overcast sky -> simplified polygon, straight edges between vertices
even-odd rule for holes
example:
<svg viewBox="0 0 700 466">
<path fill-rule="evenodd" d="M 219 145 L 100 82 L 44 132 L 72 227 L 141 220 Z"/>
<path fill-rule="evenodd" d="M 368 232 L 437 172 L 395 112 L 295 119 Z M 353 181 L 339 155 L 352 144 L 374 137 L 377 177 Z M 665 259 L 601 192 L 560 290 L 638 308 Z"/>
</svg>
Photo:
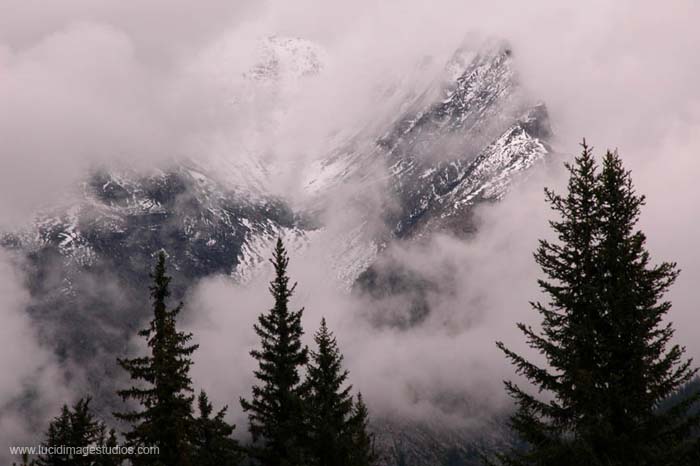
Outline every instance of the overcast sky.
<svg viewBox="0 0 700 466">
<path fill-rule="evenodd" d="M 253 146 L 281 161 L 307 163 L 309 155 L 323 155 L 329 131 L 360 124 L 376 110 L 372 92 L 382 85 L 407 76 L 418 81 L 426 76 L 410 74 L 424 57 L 431 56 L 439 67 L 468 34 L 507 39 L 513 46 L 515 63 L 527 92 L 548 105 L 559 151 L 572 154 L 584 135 L 597 149 L 618 148 L 648 202 L 642 220 L 654 259 L 678 261 L 683 271 L 672 293 L 678 340 L 700 359 L 697 285 L 700 281 L 700 189 L 696 179 L 700 169 L 700 3 L 694 0 L 561 2 L 557 1 L 462 1 L 452 0 L 340 1 L 154 0 L 127 2 L 119 0 L 0 0 L 0 225 L 8 230 L 26 222 L 34 211 L 74 188 L 87 169 L 96 164 L 157 165 L 177 156 L 209 156 L 208 142 L 223 134 L 232 141 L 229 157 L 239 157 L 238 148 Z M 537 178 L 523 192 L 484 215 L 484 232 L 469 245 L 449 238 L 437 238 L 428 249 L 393 252 L 408 263 L 458 266 L 471 285 L 462 294 L 440 303 L 433 319 L 411 332 L 379 332 L 342 315 L 341 310 L 359 305 L 349 300 L 329 310 L 329 304 L 346 298 L 308 288 L 323 276 L 303 258 L 295 267 L 311 325 L 324 313 L 336 325 L 357 385 L 369 394 L 371 403 L 417 416 L 435 416 L 432 392 L 478 391 L 486 398 L 498 398 L 492 386 L 510 371 L 490 342 L 500 338 L 519 344 L 513 321 L 532 319 L 526 303 L 537 294 L 531 253 L 537 238 L 547 232 L 541 186 L 559 181 Z M 225 393 L 246 389 L 249 378 L 231 377 L 223 381 L 216 354 L 243 354 L 253 342 L 249 326 L 265 301 L 265 287 L 241 289 L 218 279 L 205 282 L 191 298 L 207 312 L 192 326 L 208 338 L 195 369 L 220 402 L 232 402 Z M 34 355 L 20 371 L 12 352 L 0 351 L 0 369 L 5 376 L 0 383 L 0 405 L 29 380 L 42 380 L 42 387 L 53 385 L 57 376 L 51 355 L 32 336 L 32 326 L 23 313 L 28 297 L 15 272 L 4 260 L 0 268 L 4 330 L 25 340 L 22 353 Z M 303 38 L 315 44 L 325 60 L 321 74 L 278 95 L 257 90 L 253 101 L 243 76 L 259 59 L 258 39 L 272 35 Z M 239 321 L 225 313 L 233 299 L 248 306 Z M 276 117 L 275 134 L 257 134 L 248 130 Z M 252 363 L 248 358 L 238 361 L 247 372 Z M 457 322 L 448 333 L 444 322 Z"/>
</svg>

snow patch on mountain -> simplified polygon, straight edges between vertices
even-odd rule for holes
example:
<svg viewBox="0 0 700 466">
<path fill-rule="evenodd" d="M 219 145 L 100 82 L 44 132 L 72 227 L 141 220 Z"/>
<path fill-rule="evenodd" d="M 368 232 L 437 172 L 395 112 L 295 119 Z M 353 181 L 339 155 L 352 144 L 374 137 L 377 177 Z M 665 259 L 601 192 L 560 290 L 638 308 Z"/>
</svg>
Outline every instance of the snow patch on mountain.
<svg viewBox="0 0 700 466">
<path fill-rule="evenodd" d="M 311 232 L 306 232 L 298 228 L 287 228 L 278 226 L 271 222 L 267 222 L 267 228 L 262 231 L 249 230 L 237 259 L 237 265 L 231 276 L 236 282 L 244 285 L 249 283 L 270 268 L 269 259 L 278 237 L 282 239 L 290 255 L 299 255 L 309 245 Z"/>
</svg>

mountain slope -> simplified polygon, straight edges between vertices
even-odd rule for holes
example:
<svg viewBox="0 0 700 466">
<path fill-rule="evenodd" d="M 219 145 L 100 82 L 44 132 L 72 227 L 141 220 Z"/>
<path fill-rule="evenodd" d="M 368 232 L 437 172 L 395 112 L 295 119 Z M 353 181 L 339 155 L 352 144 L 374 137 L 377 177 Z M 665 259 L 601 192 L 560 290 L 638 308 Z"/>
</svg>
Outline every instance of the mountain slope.
<svg viewBox="0 0 700 466">
<path fill-rule="evenodd" d="M 254 151 L 227 156 L 219 151 L 214 158 L 173 161 L 169 166 L 148 173 L 104 168 L 88 175 L 78 194 L 38 215 L 31 229 L 2 235 L 1 244 L 23 256 L 34 303 L 29 311 L 42 330 L 42 336 L 66 362 L 93 369 L 88 381 L 105 413 L 115 401 L 111 387 L 101 382 L 115 377 L 114 355 L 130 351 L 126 343 L 150 311 L 142 303 L 154 252 L 164 248 L 169 255 L 179 299 L 196 280 L 219 273 L 246 282 L 264 265 L 275 237 L 282 236 L 299 252 L 316 241 L 325 241 L 339 285 L 374 300 L 380 310 L 386 298 L 410 293 L 411 318 L 401 321 L 384 320 L 380 324 L 402 328 L 418 325 L 430 310 L 423 291 L 444 285 L 427 282 L 424 277 L 410 276 L 384 256 L 388 247 L 396 242 L 420 242 L 436 232 L 467 236 L 478 227 L 472 218 L 475 206 L 500 200 L 523 175 L 553 152 L 547 142 L 551 134 L 546 107 L 522 94 L 508 46 L 494 42 L 479 51 L 459 50 L 440 75 L 421 91 L 411 93 L 388 122 L 383 119 L 344 140 L 299 175 L 306 197 L 294 207 L 271 193 L 268 180 L 276 169 Z M 390 454 L 389 464 L 461 464 L 474 458 L 473 441 L 482 444 L 498 441 L 467 432 L 382 420 L 380 442 Z M 276 89 L 286 72 L 297 78 L 322 71 L 321 53 L 309 42 L 275 38 L 264 42 L 262 59 L 248 75 L 255 84 Z M 500 439 L 504 436 L 497 426 L 489 432 Z M 341 228 L 331 226 L 340 216 Z"/>
<path fill-rule="evenodd" d="M 474 232 L 473 209 L 478 204 L 500 200 L 522 175 L 552 152 L 548 142 L 551 132 L 545 104 L 531 100 L 521 92 L 514 69 L 510 49 L 502 42 L 487 45 L 479 54 L 460 49 L 445 68 L 445 75 L 457 75 L 453 82 L 444 77 L 420 94 L 376 139 L 368 140 L 366 135 L 355 136 L 326 157 L 312 165 L 306 173 L 305 184 L 312 209 L 322 210 L 324 201 L 334 209 L 349 209 L 359 213 L 354 220 L 356 227 L 337 238 L 334 257 L 338 275 L 349 288 L 392 241 L 414 241 L 438 231 L 463 236 Z M 355 260 L 359 250 L 365 251 L 362 262 Z"/>
</svg>

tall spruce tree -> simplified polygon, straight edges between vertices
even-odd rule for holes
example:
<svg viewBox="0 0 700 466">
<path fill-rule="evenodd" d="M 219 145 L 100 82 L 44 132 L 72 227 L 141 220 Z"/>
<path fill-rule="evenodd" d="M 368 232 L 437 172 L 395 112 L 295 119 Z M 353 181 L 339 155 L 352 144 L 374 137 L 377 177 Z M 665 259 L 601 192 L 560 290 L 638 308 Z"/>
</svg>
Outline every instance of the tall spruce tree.
<svg viewBox="0 0 700 466">
<path fill-rule="evenodd" d="M 125 433 L 126 440 L 133 446 L 158 447 L 158 455 L 136 455 L 130 460 L 136 465 L 185 466 L 190 465 L 190 439 L 192 427 L 192 384 L 189 373 L 192 363 L 191 356 L 198 346 L 190 343 L 192 334 L 178 331 L 176 318 L 182 309 L 182 303 L 169 311 L 165 303 L 170 294 L 169 286 L 171 279 L 166 273 L 166 254 L 161 251 L 158 256 L 157 263 L 151 277 L 153 282 L 150 288 L 154 316 L 147 327 L 137 334 L 146 339 L 150 355 L 128 359 L 118 359 L 119 364 L 137 384 L 129 388 L 116 392 L 125 401 L 135 401 L 141 408 L 114 414 L 117 418 L 131 424 L 131 430 Z"/>
<path fill-rule="evenodd" d="M 197 466 L 234 466 L 242 462 L 242 451 L 237 441 L 231 437 L 235 427 L 227 423 L 224 419 L 227 407 L 223 408 L 213 415 L 213 407 L 205 392 L 201 390 L 198 400 L 199 417 L 195 418 L 193 431 L 192 448 L 193 464 Z"/>
<path fill-rule="evenodd" d="M 601 368 L 605 378 L 603 403 L 600 410 L 605 420 L 593 439 L 593 445 L 602 462 L 635 465 L 667 465 L 700 464 L 700 444 L 690 437 L 693 426 L 699 425 L 700 419 L 695 415 L 687 416 L 690 407 L 700 400 L 697 395 L 665 412 L 660 412 L 659 406 L 692 379 L 697 372 L 690 360 L 684 358 L 685 348 L 671 343 L 674 333 L 672 325 L 663 321 L 671 308 L 671 303 L 664 300 L 664 296 L 679 274 L 675 263 L 652 264 L 646 246 L 646 236 L 635 228 L 646 198 L 636 194 L 629 171 L 625 170 L 617 152 L 608 151 L 605 155 L 597 193 L 601 217 L 601 238 L 598 255 L 600 304 L 603 315 L 599 328 L 599 341 L 605 355 L 601 360 Z"/>
<path fill-rule="evenodd" d="M 599 404 L 592 389 L 597 368 L 594 324 L 600 317 L 593 277 L 596 266 L 596 246 L 599 234 L 599 215 L 596 197 L 597 181 L 596 164 L 591 150 L 584 141 L 581 155 L 570 165 L 565 165 L 570 173 L 567 196 L 560 196 L 549 190 L 545 191 L 547 200 L 561 219 L 549 222 L 559 240 L 555 243 L 542 239 L 534 258 L 550 281 L 538 280 L 539 285 L 550 298 L 550 303 L 532 303 L 533 308 L 542 316 L 542 333 L 537 333 L 533 328 L 519 323 L 518 328 L 526 335 L 529 345 L 545 355 L 551 370 L 542 369 L 498 343 L 501 348 L 517 367 L 519 373 L 524 375 L 541 390 L 550 392 L 556 396 L 552 401 L 541 401 L 509 381 L 505 387 L 518 404 L 518 411 L 510 422 L 523 441 L 538 447 L 516 457 L 503 458 L 506 464 L 560 464 L 579 456 L 583 465 L 586 460 L 583 453 L 573 456 L 573 445 L 566 433 L 572 430 L 583 431 L 587 422 L 593 430 Z"/>
<path fill-rule="evenodd" d="M 290 285 L 287 270 L 289 259 L 282 240 L 278 239 L 271 261 L 275 271 L 275 278 L 271 281 L 269 289 L 274 299 L 274 305 L 267 313 L 261 314 L 254 328 L 260 339 L 261 348 L 251 351 L 251 356 L 258 361 L 258 369 L 254 372 L 259 384 L 252 387 L 252 397 L 251 401 L 241 398 L 241 406 L 248 414 L 253 443 L 250 449 L 251 456 L 265 466 L 289 466 L 306 464 L 304 447 L 306 435 L 304 401 L 304 386 L 300 380 L 299 369 L 308 362 L 307 348 L 300 343 L 303 332 L 301 322 L 303 308 L 295 312 L 289 310 L 289 301 L 297 284 Z"/>
<path fill-rule="evenodd" d="M 60 415 L 55 418 L 50 422 L 43 445 L 48 448 L 55 448 L 62 445 L 77 447 L 71 443 L 72 433 L 71 416 L 71 412 L 68 406 L 64 404 Z M 40 456 L 37 462 L 40 466 L 53 466 L 66 465 L 70 464 L 71 458 L 63 454 L 48 453 L 48 454 Z"/>
<path fill-rule="evenodd" d="M 311 464 L 319 466 L 349 466 L 353 447 L 353 400 L 350 394 L 351 386 L 346 383 L 349 372 L 342 367 L 343 357 L 338 348 L 335 337 L 328 329 L 324 318 L 314 338 L 318 351 L 312 351 L 307 371 L 307 406 L 309 429 L 309 460 Z"/>
<path fill-rule="evenodd" d="M 530 346 L 545 356 L 549 368 L 540 367 L 508 349 L 499 341 L 499 346 L 516 367 L 537 389 L 549 393 L 549 399 L 541 400 L 509 381 L 505 386 L 519 408 L 512 419 L 512 427 L 528 445 L 527 449 L 500 456 L 501 462 L 508 465 L 686 465 L 692 448 L 688 434 L 695 418 L 682 418 L 693 399 L 662 414 L 657 408 L 660 403 L 694 375 L 689 361 L 682 361 L 683 349 L 677 346 L 667 348 L 674 330 L 661 322 L 671 305 L 661 299 L 678 274 L 673 263 L 650 266 L 644 236 L 635 227 L 644 199 L 634 193 L 629 173 L 624 171 L 618 155 L 610 153 L 606 155 L 602 173 L 598 171 L 590 149 L 584 142 L 582 154 L 568 168 L 570 175 L 567 197 L 546 191 L 547 199 L 561 219 L 550 223 L 558 238 L 557 242 L 542 241 L 534 257 L 549 280 L 539 280 L 539 285 L 549 297 L 549 303 L 533 303 L 533 307 L 543 318 L 540 332 L 518 323 Z"/>
</svg>

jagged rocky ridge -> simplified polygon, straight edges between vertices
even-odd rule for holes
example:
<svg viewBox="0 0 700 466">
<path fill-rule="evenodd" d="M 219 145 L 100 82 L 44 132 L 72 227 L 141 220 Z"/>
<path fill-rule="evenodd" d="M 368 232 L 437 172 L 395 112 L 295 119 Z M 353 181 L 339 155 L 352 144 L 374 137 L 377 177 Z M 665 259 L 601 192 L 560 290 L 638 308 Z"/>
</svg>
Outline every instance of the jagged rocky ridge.
<svg viewBox="0 0 700 466">
<path fill-rule="evenodd" d="M 366 134 L 353 138 L 320 162 L 305 182 L 311 199 L 334 197 L 330 194 L 348 185 L 360 186 L 346 202 L 370 207 L 380 198 L 379 211 L 386 228 L 377 232 L 376 223 L 360 216 L 358 224 L 373 227 L 356 229 L 340 242 L 337 263 L 338 277 L 350 287 L 390 242 L 398 240 L 416 240 L 436 232 L 447 232 L 461 236 L 474 232 L 473 209 L 476 204 L 496 201 L 504 196 L 512 182 L 552 151 L 548 143 L 551 133 L 546 107 L 542 103 L 533 101 L 521 92 L 513 67 L 510 49 L 502 43 L 488 45 L 478 53 L 460 49 L 445 69 L 452 71 L 461 70 L 456 79 L 426 90 L 406 105 L 406 109 L 368 146 Z M 355 245 L 347 255 L 343 249 L 347 243 Z M 366 256 L 361 262 L 356 260 L 360 253 Z"/>
<path fill-rule="evenodd" d="M 307 199 L 294 211 L 285 201 L 265 191 L 265 166 L 254 159 L 228 166 L 235 176 L 222 178 L 220 167 L 183 160 L 149 173 L 110 169 L 97 170 L 88 176 L 76 198 L 51 207 L 39 214 L 32 229 L 3 235 L 1 244 L 23 256 L 33 300 L 30 312 L 42 330 L 42 336 L 64 360 L 94 368 L 89 372 L 92 385 L 103 389 L 97 396 L 108 413 L 113 401 L 110 388 L 98 382 L 114 375 L 113 355 L 127 351 L 126 342 L 149 312 L 142 304 L 147 276 L 154 252 L 164 247 L 176 272 L 176 289 L 184 290 L 198 279 L 220 273 L 245 282 L 266 261 L 272 240 L 281 235 L 299 250 L 323 233 L 324 200 L 352 204 L 361 212 L 352 229 L 324 239 L 330 242 L 336 276 L 343 286 L 381 301 L 385 297 L 410 290 L 414 304 L 409 321 L 381 323 L 387 325 L 409 326 L 417 323 L 429 310 L 420 290 L 441 285 L 408 275 L 383 258 L 383 251 L 394 241 L 419 241 L 438 231 L 465 236 L 477 228 L 472 218 L 474 206 L 502 198 L 516 179 L 552 152 L 547 142 L 551 134 L 546 107 L 521 93 L 508 46 L 492 44 L 479 51 L 459 50 L 446 68 L 446 75 L 402 104 L 403 110 L 379 130 L 358 132 L 308 168 L 303 175 Z M 380 439 L 390 465 L 463 464 L 475 458 L 474 433 L 417 425 L 405 426 L 384 419 Z M 251 71 L 251 78 L 273 86 L 283 63 L 302 63 L 291 67 L 299 75 L 318 72 L 322 64 L 310 44 L 273 38 L 260 65 Z M 476 445 L 502 441 L 504 435 L 495 425 L 491 436 L 480 436 Z M 349 186 L 360 186 L 349 196 L 340 194 Z M 365 205 L 374 207 L 362 214 Z"/>
</svg>

